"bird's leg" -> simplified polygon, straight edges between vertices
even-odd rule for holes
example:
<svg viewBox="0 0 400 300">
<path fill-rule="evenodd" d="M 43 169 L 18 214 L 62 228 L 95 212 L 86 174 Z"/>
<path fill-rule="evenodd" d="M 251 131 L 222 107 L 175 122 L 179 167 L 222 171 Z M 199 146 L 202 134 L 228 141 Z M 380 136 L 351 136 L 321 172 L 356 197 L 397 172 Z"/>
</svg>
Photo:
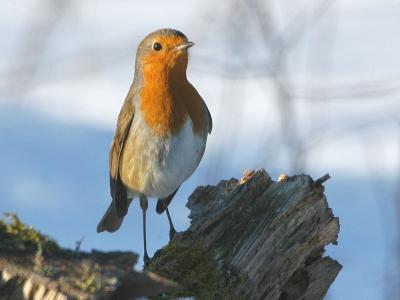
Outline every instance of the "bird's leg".
<svg viewBox="0 0 400 300">
<path fill-rule="evenodd" d="M 170 227 L 169 235 L 170 241 L 173 239 L 176 233 L 176 231 L 173 225 L 171 217 L 168 209 L 164 201 L 165 200 L 162 200 L 164 205 L 165 209 L 168 219 Z"/>
<path fill-rule="evenodd" d="M 149 264 L 150 259 L 147 252 L 146 235 L 146 213 L 148 206 L 148 201 L 146 196 L 142 195 L 140 197 L 140 204 L 143 214 L 143 232 L 144 250 L 144 260 L 145 266 Z"/>
</svg>

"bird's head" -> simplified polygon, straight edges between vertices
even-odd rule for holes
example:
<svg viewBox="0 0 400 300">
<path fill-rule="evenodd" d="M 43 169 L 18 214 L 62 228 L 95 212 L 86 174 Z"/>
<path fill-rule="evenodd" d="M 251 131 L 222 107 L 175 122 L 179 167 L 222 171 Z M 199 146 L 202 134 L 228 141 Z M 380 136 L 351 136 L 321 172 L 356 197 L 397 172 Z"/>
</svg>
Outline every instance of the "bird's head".
<svg viewBox="0 0 400 300">
<path fill-rule="evenodd" d="M 186 70 L 188 62 L 188 48 L 194 45 L 194 42 L 189 42 L 186 36 L 182 32 L 171 29 L 162 29 L 151 33 L 143 39 L 138 48 L 136 58 L 136 69 L 140 68 L 144 71 L 157 72 L 182 72 L 186 74 Z"/>
</svg>

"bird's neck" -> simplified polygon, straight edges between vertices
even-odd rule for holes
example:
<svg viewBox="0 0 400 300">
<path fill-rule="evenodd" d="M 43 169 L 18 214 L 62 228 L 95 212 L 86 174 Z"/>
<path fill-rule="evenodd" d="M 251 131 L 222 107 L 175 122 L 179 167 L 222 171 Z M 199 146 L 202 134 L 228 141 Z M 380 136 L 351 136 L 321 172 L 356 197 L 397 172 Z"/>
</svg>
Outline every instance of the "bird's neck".
<svg viewBox="0 0 400 300">
<path fill-rule="evenodd" d="M 177 134 L 183 126 L 186 120 L 188 115 L 186 107 L 185 91 L 187 88 L 188 82 L 186 76 L 186 67 L 180 66 L 161 66 L 152 66 L 147 68 L 143 68 L 143 85 L 140 94 L 140 107 L 147 125 L 155 131 L 155 133 L 161 136 L 166 136 L 169 134 Z"/>
</svg>

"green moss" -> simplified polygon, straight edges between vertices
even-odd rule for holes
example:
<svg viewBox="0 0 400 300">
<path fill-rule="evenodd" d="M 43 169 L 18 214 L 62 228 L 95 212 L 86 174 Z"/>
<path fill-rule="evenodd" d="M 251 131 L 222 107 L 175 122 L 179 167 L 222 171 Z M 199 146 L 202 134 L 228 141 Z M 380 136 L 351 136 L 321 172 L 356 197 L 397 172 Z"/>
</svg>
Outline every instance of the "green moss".
<svg viewBox="0 0 400 300">
<path fill-rule="evenodd" d="M 77 246 L 75 250 L 63 248 L 57 244 L 54 240 L 38 231 L 32 226 L 26 224 L 21 221 L 16 214 L 9 213 L 5 213 L 3 218 L 0 218 L 0 255 L 9 258 L 13 264 L 16 264 L 23 269 L 34 272 L 56 282 L 66 289 L 73 287 L 79 289 L 92 295 L 96 295 L 101 292 L 105 285 L 109 284 L 109 272 L 117 274 L 128 274 L 136 263 L 138 255 L 131 252 L 122 252 L 118 251 L 110 252 L 105 252 L 93 250 L 90 253 L 80 250 L 82 239 L 77 242 Z"/>
<path fill-rule="evenodd" d="M 178 246 L 174 241 L 158 252 L 150 264 L 148 269 L 162 276 L 170 279 L 182 285 L 183 290 L 173 294 L 163 294 L 154 299 L 173 299 L 177 297 L 186 297 L 193 296 L 197 299 L 216 299 L 225 298 L 233 299 L 237 298 L 230 291 L 233 284 L 236 279 L 232 280 L 234 277 L 228 279 L 225 273 L 216 267 L 212 258 L 200 243 L 193 246 Z"/>
<path fill-rule="evenodd" d="M 42 253 L 49 254 L 53 254 L 59 252 L 60 248 L 57 243 L 33 228 L 33 226 L 29 226 L 23 223 L 15 214 L 9 213 L 3 214 L 7 217 L 8 221 L 0 219 L 0 238 L 2 242 L 0 245 L 0 251 L 21 251 L 33 253 L 40 252 L 40 256 Z"/>
<path fill-rule="evenodd" d="M 72 285 L 82 290 L 91 294 L 94 294 L 100 290 L 101 290 L 102 284 L 99 274 L 100 270 L 98 265 L 96 264 L 93 266 L 87 263 L 83 263 L 85 264 L 82 264 L 82 268 L 80 278 L 78 278 L 74 280 Z"/>
</svg>

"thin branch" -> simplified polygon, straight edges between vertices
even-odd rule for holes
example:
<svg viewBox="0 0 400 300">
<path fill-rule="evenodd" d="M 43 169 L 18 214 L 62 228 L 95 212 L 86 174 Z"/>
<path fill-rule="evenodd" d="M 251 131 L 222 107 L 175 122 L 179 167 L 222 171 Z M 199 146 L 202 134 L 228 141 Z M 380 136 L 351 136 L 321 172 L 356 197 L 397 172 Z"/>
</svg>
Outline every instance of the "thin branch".
<svg viewBox="0 0 400 300">
<path fill-rule="evenodd" d="M 326 174 L 314 181 L 314 185 L 315 187 L 319 187 L 325 182 L 331 178 L 331 177 L 328 173 Z"/>
</svg>

